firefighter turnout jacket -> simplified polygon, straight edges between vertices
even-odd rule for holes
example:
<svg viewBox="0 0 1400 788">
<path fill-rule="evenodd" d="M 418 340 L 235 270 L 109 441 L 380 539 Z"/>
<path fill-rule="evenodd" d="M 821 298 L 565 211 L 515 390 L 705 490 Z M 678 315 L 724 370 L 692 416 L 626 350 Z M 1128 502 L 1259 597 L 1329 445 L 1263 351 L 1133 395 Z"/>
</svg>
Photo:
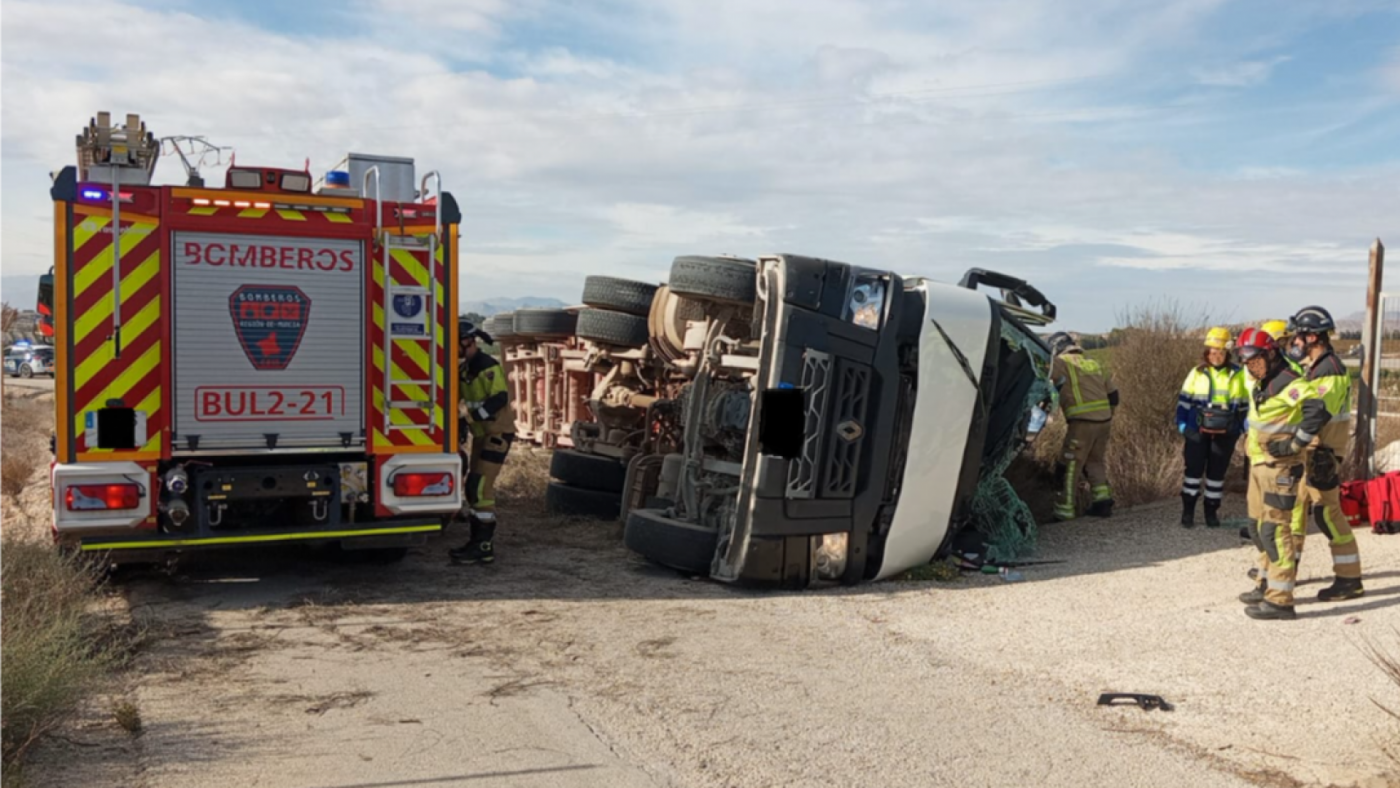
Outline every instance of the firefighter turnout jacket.
<svg viewBox="0 0 1400 788">
<path fill-rule="evenodd" d="M 1200 366 L 1194 367 L 1185 380 L 1179 393 L 1176 417 L 1178 432 L 1198 428 L 1203 415 L 1208 407 L 1228 411 L 1235 426 L 1231 431 L 1237 435 L 1242 429 L 1248 412 L 1250 395 L 1247 374 L 1242 368 L 1233 364 L 1225 364 L 1220 367 Z"/>
<path fill-rule="evenodd" d="M 1344 452 L 1350 435 L 1351 378 L 1345 366 L 1331 350 L 1317 359 L 1307 371 L 1306 378 L 1315 395 L 1303 403 L 1303 417 L 1298 433 L 1299 439 L 1309 443 L 1313 437 L 1318 438 L 1319 444 L 1338 453 Z"/>
<path fill-rule="evenodd" d="M 1282 365 L 1271 377 L 1255 383 L 1250 401 L 1246 447 L 1249 459 L 1253 465 L 1272 465 L 1276 459 L 1264 448 L 1269 442 L 1282 438 L 1298 437 L 1304 419 L 1304 405 L 1310 399 L 1311 389 L 1308 383 L 1300 378 L 1286 365 Z"/>
<path fill-rule="evenodd" d="M 1072 421 L 1106 422 L 1111 420 L 1113 411 L 1118 405 L 1118 391 L 1107 370 L 1098 361 L 1088 358 L 1077 348 L 1070 348 L 1056 357 L 1051 369 L 1051 379 L 1058 391 L 1058 397 L 1066 419 Z"/>
<path fill-rule="evenodd" d="M 464 407 L 472 436 L 502 435 L 513 434 L 516 430 L 514 410 L 510 401 L 509 387 L 504 368 L 496 359 L 484 352 L 478 351 L 472 358 L 461 365 L 460 388 L 459 398 Z"/>
</svg>

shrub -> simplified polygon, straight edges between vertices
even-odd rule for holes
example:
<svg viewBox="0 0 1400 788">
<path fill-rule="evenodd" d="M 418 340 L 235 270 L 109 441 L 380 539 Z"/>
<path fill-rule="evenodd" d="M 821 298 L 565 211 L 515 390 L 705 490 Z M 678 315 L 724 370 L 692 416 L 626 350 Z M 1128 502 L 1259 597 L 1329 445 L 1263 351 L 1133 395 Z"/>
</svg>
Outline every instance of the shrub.
<svg viewBox="0 0 1400 788">
<path fill-rule="evenodd" d="M 1135 505 L 1167 498 L 1179 493 L 1182 473 L 1181 440 L 1175 429 L 1175 410 L 1181 385 L 1190 368 L 1199 362 L 1206 316 L 1188 320 L 1182 307 L 1172 302 L 1137 307 L 1119 316 L 1121 327 L 1112 331 L 1112 351 L 1090 353 L 1106 365 L 1120 391 L 1120 407 L 1116 409 L 1106 463 L 1116 500 L 1122 505 Z M 1031 452 L 1007 474 L 1040 520 L 1049 516 L 1055 487 L 1054 468 L 1062 450 L 1065 431 L 1064 417 L 1057 412 L 1055 422 L 1042 434 Z"/>
<path fill-rule="evenodd" d="M 102 633 L 98 617 L 89 611 L 97 583 L 94 569 L 76 557 L 58 553 L 52 544 L 39 540 L 22 538 L 6 533 L 0 546 L 0 606 L 4 606 L 0 627 L 0 740 L 5 764 L 13 765 L 35 741 L 64 722 L 113 662 L 112 651 Z"/>
</svg>

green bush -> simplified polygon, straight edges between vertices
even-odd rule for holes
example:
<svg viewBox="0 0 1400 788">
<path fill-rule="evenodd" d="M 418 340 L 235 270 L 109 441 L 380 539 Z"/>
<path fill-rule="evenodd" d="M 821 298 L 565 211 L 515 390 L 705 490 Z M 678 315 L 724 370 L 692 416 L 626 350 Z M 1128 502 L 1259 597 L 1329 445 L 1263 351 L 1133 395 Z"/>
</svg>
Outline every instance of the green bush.
<svg viewBox="0 0 1400 788">
<path fill-rule="evenodd" d="M 115 661 L 101 617 L 91 611 L 98 582 L 96 571 L 77 557 L 59 553 L 52 544 L 36 539 L 23 539 L 6 533 L 0 546 L 0 659 L 0 725 L 4 764 L 13 766 L 37 740 L 64 722 Z"/>
</svg>

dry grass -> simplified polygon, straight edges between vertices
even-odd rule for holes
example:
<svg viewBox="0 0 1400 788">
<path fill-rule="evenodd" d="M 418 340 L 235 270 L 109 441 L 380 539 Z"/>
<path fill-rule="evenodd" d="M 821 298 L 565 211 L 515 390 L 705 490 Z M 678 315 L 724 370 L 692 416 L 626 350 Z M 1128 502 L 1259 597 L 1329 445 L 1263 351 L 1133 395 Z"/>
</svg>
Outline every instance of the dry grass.
<svg viewBox="0 0 1400 788">
<path fill-rule="evenodd" d="M 1362 648 L 1369 658 L 1389 679 L 1400 691 L 1400 656 L 1396 652 L 1388 651 L 1369 639 Z M 1382 748 L 1391 759 L 1400 764 L 1400 707 L 1389 705 L 1377 699 L 1373 699 L 1374 703 L 1397 721 L 1397 725 L 1390 742 L 1382 742 Z M 1400 635 L 1400 629 L 1396 629 L 1395 634 Z"/>
<path fill-rule="evenodd" d="M 1211 323 L 1205 315 L 1189 317 L 1179 305 L 1169 303 L 1139 307 L 1120 316 L 1122 341 L 1103 356 L 1122 399 L 1115 415 L 1107 458 L 1107 470 L 1118 504 L 1130 506 L 1168 498 L 1179 492 L 1183 470 L 1182 440 L 1175 429 L 1175 411 L 1179 389 L 1190 368 L 1199 363 L 1201 351 L 1200 326 Z M 1049 516 L 1055 490 L 1054 467 L 1062 449 L 1066 425 L 1059 415 L 1028 454 L 1009 469 L 1008 478 L 1039 519 Z M 1232 481 L 1241 477 L 1234 472 L 1226 478 Z"/>
<path fill-rule="evenodd" d="M 94 593 L 99 581 L 95 569 L 76 557 L 59 553 L 51 543 L 6 534 L 0 549 L 0 600 L 4 613 L 0 623 L 0 710 L 4 763 L 15 764 L 36 741 L 64 723 L 117 659 L 110 637 L 111 623 L 102 615 L 93 611 Z"/>
<path fill-rule="evenodd" d="M 0 493 L 16 499 L 25 489 L 40 465 L 47 457 L 36 450 L 52 426 L 52 402 L 21 396 L 12 393 L 4 398 L 3 415 L 4 429 L 0 433 Z"/>
</svg>

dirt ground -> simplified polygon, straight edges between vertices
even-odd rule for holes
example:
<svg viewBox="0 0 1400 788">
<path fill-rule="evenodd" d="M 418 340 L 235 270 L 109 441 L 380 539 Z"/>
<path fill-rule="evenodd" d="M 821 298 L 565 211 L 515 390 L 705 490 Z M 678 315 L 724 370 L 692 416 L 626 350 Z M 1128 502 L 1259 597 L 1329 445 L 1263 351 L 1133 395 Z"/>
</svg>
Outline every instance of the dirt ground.
<svg viewBox="0 0 1400 788">
<path fill-rule="evenodd" d="M 797 593 L 745 591 L 651 567 L 623 549 L 617 524 L 551 521 L 526 492 L 540 480 L 541 458 L 521 455 L 507 480 L 495 567 L 449 567 L 443 551 L 463 536 L 453 532 L 391 567 L 353 565 L 295 550 L 213 554 L 189 561 L 171 574 L 134 570 L 117 576 L 116 587 L 151 636 L 116 697 L 96 700 L 70 732 L 41 750 L 27 776 L 34 786 L 310 786 L 318 788 L 388 788 L 392 786 L 1085 786 L 1400 785 L 1400 724 L 1376 704 L 1400 708 L 1400 692 L 1365 655 L 1371 644 L 1400 654 L 1400 537 L 1359 536 L 1369 592 L 1362 600 L 1322 606 L 1312 598 L 1330 575 L 1324 541 L 1311 537 L 1301 573 L 1299 621 L 1267 624 L 1245 619 L 1234 596 L 1247 589 L 1248 552 L 1233 531 L 1181 530 L 1170 505 L 1122 512 L 1112 520 L 1045 527 L 1039 557 L 1066 563 L 1026 569 L 1020 584 L 977 575 L 950 582 L 898 582 Z M 1095 705 L 1101 691 L 1158 693 L 1176 705 L 1172 712 Z M 143 723 L 136 737 L 116 727 L 109 709 L 120 700 L 135 704 Z"/>
</svg>

